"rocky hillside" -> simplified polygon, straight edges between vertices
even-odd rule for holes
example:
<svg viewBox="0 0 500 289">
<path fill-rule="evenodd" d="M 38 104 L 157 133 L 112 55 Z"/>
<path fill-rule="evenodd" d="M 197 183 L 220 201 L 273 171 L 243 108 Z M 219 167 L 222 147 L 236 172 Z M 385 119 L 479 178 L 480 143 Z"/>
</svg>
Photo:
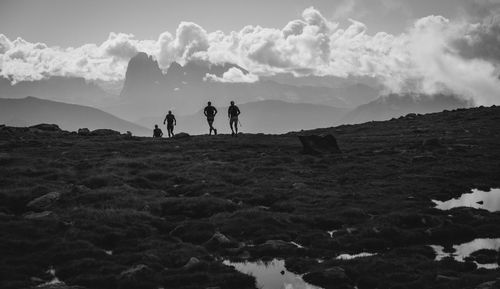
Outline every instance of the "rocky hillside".
<svg viewBox="0 0 500 289">
<path fill-rule="evenodd" d="M 482 264 L 498 263 L 497 250 L 479 250 L 461 261 L 450 257 L 436 262 L 436 253 L 430 245 L 442 246 L 446 252 L 453 252 L 453 245 L 469 242 L 477 238 L 500 238 L 500 213 L 470 208 L 458 208 L 447 211 L 435 210 L 433 200 L 447 200 L 476 188 L 487 190 L 500 187 L 500 107 L 483 107 L 423 115 L 412 115 L 384 122 L 374 122 L 305 132 L 300 134 L 329 133 L 336 137 L 342 154 L 303 155 L 297 133 L 272 136 L 248 134 L 233 139 L 227 135 L 190 137 L 158 140 L 125 136 L 81 136 L 59 131 L 4 127 L 0 128 L 0 274 L 0 288 L 54 288 L 47 282 L 58 283 L 63 288 L 156 288 L 257 288 L 253 278 L 223 264 L 223 260 L 255 260 L 284 259 L 288 270 L 302 274 L 306 282 L 326 288 L 495 288 L 500 271 L 477 268 Z M 362 258 L 341 261 L 338 255 L 371 253 Z"/>
</svg>

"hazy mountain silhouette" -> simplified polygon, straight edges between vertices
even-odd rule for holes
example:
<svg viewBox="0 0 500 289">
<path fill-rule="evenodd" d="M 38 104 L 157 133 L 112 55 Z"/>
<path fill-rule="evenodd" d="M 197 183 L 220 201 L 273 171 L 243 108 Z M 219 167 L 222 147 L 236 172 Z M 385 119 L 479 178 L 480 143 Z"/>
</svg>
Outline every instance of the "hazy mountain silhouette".
<svg viewBox="0 0 500 289">
<path fill-rule="evenodd" d="M 329 106 L 354 108 L 359 104 L 373 100 L 378 94 L 378 89 L 359 82 L 338 81 L 337 87 L 306 85 L 294 85 L 292 80 L 278 82 L 269 77 L 253 83 L 223 83 L 203 80 L 208 73 L 220 77 L 231 68 L 240 69 L 244 75 L 248 73 L 244 68 L 230 63 L 216 64 L 198 60 L 189 62 L 183 65 L 173 62 L 164 75 L 160 70 L 156 61 L 145 53 L 139 53 L 130 60 L 127 70 L 124 88 L 120 96 L 125 102 L 107 110 L 123 118 L 134 119 L 162 114 L 169 109 L 174 109 L 177 114 L 191 114 L 197 111 L 209 100 L 219 103 L 226 103 L 233 100 L 239 103 L 263 100 L 282 100 L 287 102 L 320 104 Z M 314 84 L 315 80 L 304 82 Z"/>
<path fill-rule="evenodd" d="M 85 127 L 91 129 L 107 128 L 123 132 L 130 131 L 137 135 L 150 135 L 150 130 L 130 122 L 123 120 L 103 111 L 91 107 L 52 101 L 31 97 L 17 99 L 12 99 L 0 98 L 0 123 L 12 126 L 29 126 L 41 123 L 49 123 L 58 124 L 62 129 L 72 131 Z"/>
<path fill-rule="evenodd" d="M 303 103 L 292 103 L 276 100 L 267 100 L 263 101 L 253 102 L 242 104 L 237 104 L 242 112 L 240 116 L 241 127 L 241 131 L 247 133 L 262 133 L 273 134 L 323 127 L 330 127 L 336 125 L 338 122 L 347 111 L 348 109 Z M 185 116 L 176 116 L 179 125 L 175 129 L 177 133 L 183 131 L 192 134 L 204 134 L 208 133 L 208 127 L 204 116 L 201 110 L 194 114 Z M 217 107 L 218 113 L 214 124 L 220 133 L 229 133 L 230 131 L 227 115 L 227 106 L 222 107 Z M 144 118 L 136 122 L 146 127 L 152 127 L 156 124 L 162 124 L 165 114 L 163 116 Z"/>
<path fill-rule="evenodd" d="M 35 81 L 22 81 L 12 85 L 10 80 L 0 76 L 0 98 L 24 98 L 28 96 L 35 96 L 44 99 L 48 99 L 70 103 L 93 106 L 102 105 L 109 105 L 117 101 L 118 96 L 107 93 L 97 85 L 82 78 L 68 77 L 58 77 L 54 76 L 49 78 Z"/>
<path fill-rule="evenodd" d="M 447 109 L 466 108 L 474 105 L 469 101 L 465 100 L 456 96 L 440 94 L 436 95 L 416 94 L 389 94 L 391 95 L 382 96 L 371 102 L 360 106 L 346 114 L 340 121 L 342 123 L 354 124 L 372 121 L 382 121 L 412 113 L 418 113 L 422 114 L 426 113 L 439 112 Z"/>
</svg>

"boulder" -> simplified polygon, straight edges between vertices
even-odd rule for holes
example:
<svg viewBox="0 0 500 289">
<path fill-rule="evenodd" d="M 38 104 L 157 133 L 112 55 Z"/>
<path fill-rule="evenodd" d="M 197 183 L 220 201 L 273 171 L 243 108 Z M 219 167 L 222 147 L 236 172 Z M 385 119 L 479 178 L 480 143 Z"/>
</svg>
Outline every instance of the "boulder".
<svg viewBox="0 0 500 289">
<path fill-rule="evenodd" d="M 189 138 L 190 136 L 189 134 L 184 132 L 180 132 L 180 133 L 175 134 L 173 138 L 176 139 L 180 139 Z"/>
<path fill-rule="evenodd" d="M 91 137 L 92 136 L 117 136 L 121 135 L 121 133 L 117 131 L 109 129 L 97 129 L 90 132 Z"/>
<path fill-rule="evenodd" d="M 90 131 L 88 128 L 81 128 L 79 129 L 78 130 L 78 135 L 82 136 L 86 136 L 90 135 L 91 132 Z"/>
<path fill-rule="evenodd" d="M 32 129 L 35 129 L 43 131 L 53 132 L 57 132 L 61 131 L 61 130 L 58 125 L 54 124 L 40 124 L 29 127 Z"/>
<path fill-rule="evenodd" d="M 301 143 L 303 147 L 303 154 L 313 154 L 315 155 L 325 153 L 330 153 L 339 154 L 342 152 L 338 146 L 336 138 L 332 134 L 322 136 L 316 135 L 298 136 Z"/>
<path fill-rule="evenodd" d="M 57 192 L 51 192 L 44 195 L 34 199 L 27 204 L 27 208 L 37 211 L 44 211 L 51 208 L 59 199 L 61 197 L 61 193 Z"/>
</svg>

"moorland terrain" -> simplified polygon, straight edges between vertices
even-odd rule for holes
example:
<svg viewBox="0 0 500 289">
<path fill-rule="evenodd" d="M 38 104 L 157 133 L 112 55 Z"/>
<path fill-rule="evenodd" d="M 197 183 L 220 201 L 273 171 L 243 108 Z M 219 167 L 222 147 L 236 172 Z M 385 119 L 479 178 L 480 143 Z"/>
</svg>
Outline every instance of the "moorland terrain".
<svg viewBox="0 0 500 289">
<path fill-rule="evenodd" d="M 481 107 L 423 115 L 411 115 L 383 122 L 374 122 L 277 135 L 245 134 L 233 139 L 229 135 L 187 137 L 161 140 L 123 135 L 101 136 L 85 136 L 59 130 L 47 131 L 45 127 L 33 128 L 0 127 L 0 288 L 51 288 L 48 282 L 56 277 L 69 288 L 255 288 L 255 279 L 223 264 L 223 260 L 257 260 L 284 259 L 288 270 L 302 274 L 306 282 L 326 288 L 495 288 L 500 271 L 477 268 L 477 264 L 498 262 L 498 252 L 490 251 L 473 255 L 462 263 L 452 258 L 435 261 L 436 254 L 429 245 L 440 245 L 449 251 L 452 245 L 467 242 L 477 238 L 500 238 L 500 213 L 470 208 L 456 208 L 446 212 L 436 209 L 432 200 L 447 200 L 476 188 L 487 190 L 500 187 L 500 107 Z M 327 133 L 336 136 L 342 154 L 303 155 L 297 135 Z M 367 251 L 377 255 L 349 260 L 336 259 L 341 253 L 356 254 Z"/>
</svg>

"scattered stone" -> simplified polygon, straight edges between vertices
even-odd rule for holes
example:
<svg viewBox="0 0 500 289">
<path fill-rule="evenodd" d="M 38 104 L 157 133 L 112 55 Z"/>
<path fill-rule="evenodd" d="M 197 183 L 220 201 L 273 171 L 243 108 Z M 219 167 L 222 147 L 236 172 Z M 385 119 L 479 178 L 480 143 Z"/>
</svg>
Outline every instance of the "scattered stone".
<svg viewBox="0 0 500 289">
<path fill-rule="evenodd" d="M 488 281 L 490 282 L 486 282 L 482 283 L 475 287 L 475 289 L 496 289 L 500 288 L 500 287 L 497 281 Z"/>
<path fill-rule="evenodd" d="M 90 135 L 91 132 L 90 131 L 88 128 L 81 128 L 79 129 L 78 130 L 78 135 L 82 136 L 86 136 Z"/>
<path fill-rule="evenodd" d="M 126 281 L 133 281 L 140 280 L 146 278 L 147 278 L 152 275 L 153 272 L 147 265 L 141 264 L 134 266 L 126 270 L 121 272 L 118 278 L 118 279 Z"/>
<path fill-rule="evenodd" d="M 30 127 L 31 129 L 35 129 L 43 131 L 56 132 L 62 131 L 61 130 L 58 125 L 54 124 L 39 124 Z"/>
<path fill-rule="evenodd" d="M 120 134 L 120 132 L 114 130 L 108 129 L 97 129 L 92 131 L 91 131 L 89 135 L 92 136 L 119 136 Z"/>
<path fill-rule="evenodd" d="M 293 186 L 293 188 L 299 190 L 306 189 L 309 187 L 304 183 L 295 183 L 291 186 Z"/>
<path fill-rule="evenodd" d="M 184 132 L 180 132 L 180 133 L 175 134 L 173 138 L 176 139 L 180 139 L 189 138 L 190 136 L 189 134 Z"/>
<path fill-rule="evenodd" d="M 69 286 L 62 282 L 58 283 L 53 283 L 49 282 L 46 284 L 42 284 L 35 287 L 33 288 L 42 289 L 85 289 L 85 287 L 77 286 Z"/>
<path fill-rule="evenodd" d="M 437 274 L 436 279 L 437 282 L 442 281 L 447 282 L 459 280 L 461 278 L 455 277 L 442 275 L 438 275 Z"/>
<path fill-rule="evenodd" d="M 266 242 L 261 245 L 262 246 L 269 247 L 274 250 L 283 250 L 295 248 L 295 245 L 294 245 L 289 242 L 288 242 L 281 240 L 267 240 Z"/>
<path fill-rule="evenodd" d="M 44 211 L 42 212 L 30 212 L 25 215 L 24 216 L 25 219 L 40 219 L 48 217 L 52 215 L 52 211 Z"/>
<path fill-rule="evenodd" d="M 316 155 L 324 153 L 330 153 L 339 154 L 342 152 L 338 146 L 336 138 L 333 135 L 329 134 L 324 136 L 314 135 L 302 136 L 298 136 L 302 144 L 303 148 L 303 154 L 311 154 Z"/>
<path fill-rule="evenodd" d="M 61 193 L 57 192 L 50 192 L 31 201 L 27 204 L 27 207 L 33 210 L 38 211 L 43 211 L 51 208 L 54 204 L 54 203 L 58 201 L 61 195 Z"/>
<path fill-rule="evenodd" d="M 191 257 L 187 263 L 183 266 L 184 269 L 189 270 L 198 266 L 202 263 L 201 262 L 198 258 L 195 257 Z"/>
</svg>

